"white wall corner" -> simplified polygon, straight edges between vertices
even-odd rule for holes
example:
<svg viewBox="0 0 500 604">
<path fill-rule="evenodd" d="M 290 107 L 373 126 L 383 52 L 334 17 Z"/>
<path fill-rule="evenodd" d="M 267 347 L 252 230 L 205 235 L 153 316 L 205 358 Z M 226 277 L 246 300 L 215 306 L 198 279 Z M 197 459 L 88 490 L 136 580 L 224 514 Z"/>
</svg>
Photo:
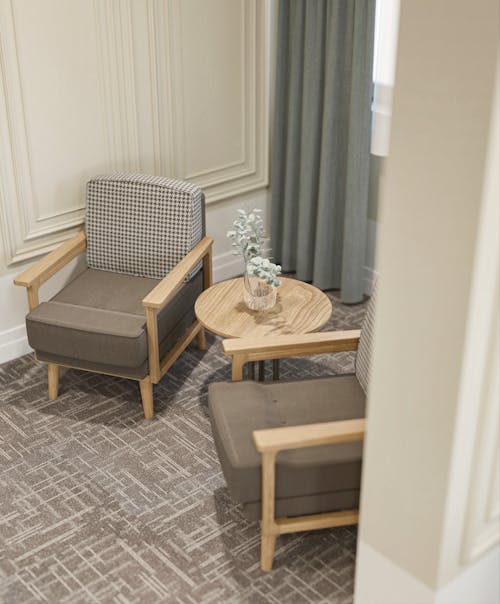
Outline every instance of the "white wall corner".
<svg viewBox="0 0 500 604">
<path fill-rule="evenodd" d="M 498 572 L 500 565 L 500 546 L 495 547 L 469 567 L 457 577 L 439 589 L 434 590 L 365 542 L 359 538 L 357 552 L 357 565 L 355 585 L 354 604 L 498 604 L 500 600 L 500 580 Z M 363 576 L 363 582 L 358 581 L 359 575 Z"/>
<path fill-rule="evenodd" d="M 25 324 L 21 324 L 13 328 L 0 332 L 0 364 L 4 363 L 22 356 L 31 352 L 32 350 L 28 343 Z"/>
<path fill-rule="evenodd" d="M 429 587 L 360 538 L 358 540 L 354 600 L 354 604 L 434 604 L 434 593 Z M 360 575 L 363 580 L 359 580 Z"/>
</svg>

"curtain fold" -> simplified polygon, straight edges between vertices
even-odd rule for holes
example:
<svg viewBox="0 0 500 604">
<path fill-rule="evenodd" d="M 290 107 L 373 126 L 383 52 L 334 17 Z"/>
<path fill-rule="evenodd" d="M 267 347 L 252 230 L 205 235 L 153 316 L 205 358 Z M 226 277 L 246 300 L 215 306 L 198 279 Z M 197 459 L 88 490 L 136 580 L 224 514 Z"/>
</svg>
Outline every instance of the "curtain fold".
<svg viewBox="0 0 500 604">
<path fill-rule="evenodd" d="M 349 303 L 359 302 L 363 296 L 363 270 L 366 242 L 369 166 L 370 122 L 375 0 L 280 0 L 279 10 L 275 113 L 272 166 L 272 242 L 274 256 L 286 271 L 296 271 L 298 278 L 311 282 L 322 289 L 341 288 L 341 301 Z"/>
</svg>

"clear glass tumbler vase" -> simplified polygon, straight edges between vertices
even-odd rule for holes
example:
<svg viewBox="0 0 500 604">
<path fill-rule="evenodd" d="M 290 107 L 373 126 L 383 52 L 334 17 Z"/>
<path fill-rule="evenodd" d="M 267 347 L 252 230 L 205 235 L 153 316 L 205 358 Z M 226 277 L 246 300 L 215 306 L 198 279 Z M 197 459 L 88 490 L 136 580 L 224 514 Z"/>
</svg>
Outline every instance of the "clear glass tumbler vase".
<svg viewBox="0 0 500 604">
<path fill-rule="evenodd" d="M 266 280 L 252 275 L 245 271 L 244 279 L 245 289 L 245 302 L 248 307 L 253 310 L 260 311 L 269 310 L 275 306 L 277 297 L 277 289 L 273 284 L 269 284 Z"/>
</svg>

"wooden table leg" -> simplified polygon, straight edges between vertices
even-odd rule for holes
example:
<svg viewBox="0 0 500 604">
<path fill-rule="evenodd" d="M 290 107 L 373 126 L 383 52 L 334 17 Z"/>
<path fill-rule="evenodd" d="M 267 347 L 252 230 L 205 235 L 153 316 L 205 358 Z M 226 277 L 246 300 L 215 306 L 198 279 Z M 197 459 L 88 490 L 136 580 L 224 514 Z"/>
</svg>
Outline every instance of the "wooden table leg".
<svg viewBox="0 0 500 604">
<path fill-rule="evenodd" d="M 278 359 L 274 359 L 273 362 L 273 379 L 274 381 L 278 381 L 279 380 L 280 366 L 280 360 Z"/>
<path fill-rule="evenodd" d="M 254 379 L 255 381 L 255 363 L 252 361 L 247 364 L 248 368 L 248 378 L 253 381 Z"/>
</svg>

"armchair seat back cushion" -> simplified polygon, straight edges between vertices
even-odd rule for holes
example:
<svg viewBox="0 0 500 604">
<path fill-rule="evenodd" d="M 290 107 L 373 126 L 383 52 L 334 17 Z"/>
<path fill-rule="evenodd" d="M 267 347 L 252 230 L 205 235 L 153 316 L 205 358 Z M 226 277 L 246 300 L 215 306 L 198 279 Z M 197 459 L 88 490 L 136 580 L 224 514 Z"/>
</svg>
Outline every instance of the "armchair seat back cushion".
<svg viewBox="0 0 500 604">
<path fill-rule="evenodd" d="M 87 263 L 90 268 L 158 279 L 165 277 L 184 256 L 200 241 L 204 233 L 204 196 L 200 187 L 190 182 L 140 174 L 112 174 L 93 178 L 87 184 L 86 224 L 87 242 Z M 199 265 L 188 275 L 190 280 L 199 269 Z"/>
<path fill-rule="evenodd" d="M 93 269 L 87 269 L 48 302 L 43 303 L 29 313 L 26 320 L 29 343 L 37 352 L 41 360 L 134 377 L 141 378 L 148 374 L 146 320 L 142 299 L 157 284 L 158 280 Z M 160 314 L 158 320 L 159 327 L 160 353 L 165 354 L 184 330 L 194 319 L 194 303 L 202 288 L 202 274 L 198 273 L 194 279 L 184 284 L 173 299 Z"/>
<path fill-rule="evenodd" d="M 365 417 L 366 396 L 354 374 L 326 378 L 264 384 L 248 381 L 229 383 L 214 383 L 209 385 L 209 409 L 215 443 L 229 490 L 233 498 L 243 504 L 247 515 L 252 518 L 260 517 L 261 483 L 261 456 L 256 449 L 251 435 L 254 430 Z M 276 488 L 277 514 L 286 515 L 310 514 L 337 509 L 355 508 L 358 502 L 361 474 L 362 442 L 355 442 L 283 451 L 276 456 Z"/>
</svg>

